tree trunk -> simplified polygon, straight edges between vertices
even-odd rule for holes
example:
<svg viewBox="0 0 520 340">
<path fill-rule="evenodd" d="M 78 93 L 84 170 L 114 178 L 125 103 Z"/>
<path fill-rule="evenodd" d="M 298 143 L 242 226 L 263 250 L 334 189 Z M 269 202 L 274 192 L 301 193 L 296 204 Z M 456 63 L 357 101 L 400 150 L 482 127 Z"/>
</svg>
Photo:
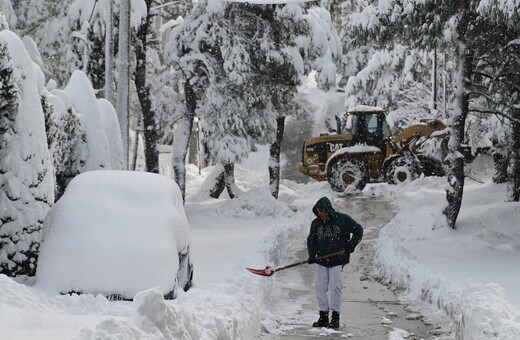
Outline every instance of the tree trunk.
<svg viewBox="0 0 520 340">
<path fill-rule="evenodd" d="M 148 10 L 148 14 L 139 27 L 137 34 L 137 42 L 135 47 L 136 55 L 135 84 L 142 111 L 143 119 L 144 149 L 146 171 L 154 173 L 159 173 L 159 155 L 157 145 L 158 138 L 157 131 L 157 123 L 155 117 L 155 112 L 152 108 L 152 104 L 150 94 L 150 89 L 147 83 L 146 61 L 147 47 L 147 38 L 152 18 Z M 150 8 L 152 4 L 152 0 L 146 0 L 147 7 Z"/>
<path fill-rule="evenodd" d="M 277 199 L 279 194 L 280 174 L 280 157 L 281 145 L 284 133 L 284 127 L 285 117 L 279 117 L 277 120 L 277 128 L 276 137 L 275 141 L 271 144 L 270 148 L 269 171 L 269 180 L 270 190 L 273 197 Z"/>
<path fill-rule="evenodd" d="M 510 133 L 509 144 L 509 166 L 508 170 L 507 199 L 508 202 L 520 202 L 520 108 L 513 108 L 512 117 L 510 121 L 511 125 L 509 129 Z"/>
<path fill-rule="evenodd" d="M 508 149 L 507 145 L 503 145 L 503 143 L 493 138 L 493 154 L 492 152 L 493 157 L 494 171 L 492 178 L 493 182 L 498 184 L 501 183 L 506 183 L 508 178 L 507 167 L 508 169 L 508 159 L 507 152 L 508 154 Z"/>
<path fill-rule="evenodd" d="M 134 132 L 134 139 L 133 148 L 131 156 L 132 163 L 131 161 L 131 168 L 129 165 L 129 167 L 131 171 L 135 171 L 137 167 L 138 154 L 139 146 L 139 128 L 140 122 L 139 122 Z"/>
<path fill-rule="evenodd" d="M 186 113 L 179 121 L 178 132 L 176 137 L 175 135 L 175 140 L 172 161 L 172 165 L 176 182 L 179 186 L 184 201 L 185 201 L 186 183 L 186 157 L 189 147 L 197 100 L 196 95 L 188 79 L 187 78 L 184 86 L 186 106 Z"/>
<path fill-rule="evenodd" d="M 432 91 L 431 106 L 431 110 L 434 115 L 437 116 L 437 106 L 438 94 L 437 87 L 438 89 L 437 82 L 437 49 L 434 49 L 433 52 L 432 74 Z"/>
<path fill-rule="evenodd" d="M 210 191 L 210 197 L 217 199 L 219 198 L 224 189 L 227 189 L 229 197 L 232 199 L 236 197 L 235 194 L 235 185 L 234 168 L 234 164 L 230 163 L 225 163 L 223 171 L 218 174 L 215 180 L 215 185 Z"/>
<path fill-rule="evenodd" d="M 457 92 L 457 103 L 458 107 L 453 116 L 452 122 L 451 134 L 448 147 L 449 152 L 448 157 L 450 171 L 448 177 L 448 182 L 449 186 L 446 190 L 447 204 L 442 212 L 446 217 L 449 227 L 455 229 L 456 221 L 461 208 L 464 185 L 464 159 L 461 146 L 463 142 L 466 118 L 469 110 L 468 93 L 468 81 L 471 74 L 473 59 L 473 54 L 469 51 L 464 49 L 460 56 Z"/>
</svg>

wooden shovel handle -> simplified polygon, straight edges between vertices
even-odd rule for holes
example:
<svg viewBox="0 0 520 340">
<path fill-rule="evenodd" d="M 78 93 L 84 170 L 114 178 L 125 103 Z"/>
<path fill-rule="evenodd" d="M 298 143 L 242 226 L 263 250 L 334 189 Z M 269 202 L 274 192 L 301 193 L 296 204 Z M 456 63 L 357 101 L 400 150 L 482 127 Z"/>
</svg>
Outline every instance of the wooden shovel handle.
<svg viewBox="0 0 520 340">
<path fill-rule="evenodd" d="M 303 260 L 305 261 L 302 261 L 291 264 L 281 267 L 275 268 L 275 271 L 278 271 L 290 268 L 304 264 L 308 263 L 308 260 Z M 316 258 L 317 261 L 328 258 L 343 254 L 347 252 L 346 250 L 342 250 L 330 254 L 324 255 L 317 257 Z"/>
</svg>

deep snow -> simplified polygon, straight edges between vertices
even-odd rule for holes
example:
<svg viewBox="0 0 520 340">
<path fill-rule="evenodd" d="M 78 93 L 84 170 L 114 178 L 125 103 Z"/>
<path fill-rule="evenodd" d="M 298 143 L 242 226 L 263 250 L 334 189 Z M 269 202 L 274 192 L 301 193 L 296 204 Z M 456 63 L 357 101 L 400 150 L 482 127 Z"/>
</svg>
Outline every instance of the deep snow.
<svg viewBox="0 0 520 340">
<path fill-rule="evenodd" d="M 456 320 L 455 332 L 459 339 L 520 339 L 520 304 L 518 260 L 520 253 L 520 230 L 519 226 L 520 206 L 517 202 L 504 202 L 506 186 L 493 184 L 488 176 L 483 184 L 468 180 L 465 187 L 464 198 L 456 229 L 436 225 L 445 197 L 446 178 L 422 178 L 395 192 L 395 199 L 399 213 L 381 232 L 378 240 L 376 264 L 380 275 L 388 282 L 405 289 L 400 298 L 407 302 L 423 299 L 440 308 Z"/>
<path fill-rule="evenodd" d="M 312 217 L 311 206 L 322 196 L 333 196 L 328 184 L 312 181 L 305 185 L 282 179 L 279 200 L 274 200 L 269 193 L 267 168 L 268 160 L 268 146 L 257 146 L 259 150 L 236 166 L 236 181 L 241 193 L 238 199 L 231 200 L 225 195 L 219 200 L 205 198 L 205 180 L 212 168 L 199 169 L 193 165 L 187 167 L 187 187 L 185 211 L 191 228 L 191 248 L 195 270 L 193 288 L 172 301 L 164 301 L 160 288 L 152 287 L 137 294 L 133 302 L 109 302 L 104 297 L 90 295 L 62 296 L 41 282 L 10 278 L 0 274 L 0 339 L 91 339 L 97 337 L 107 339 L 251 339 L 261 332 L 264 325 L 271 330 L 278 325 L 281 332 L 284 326 L 278 324 L 278 318 L 265 307 L 284 292 L 275 275 L 270 278 L 255 276 L 246 271 L 245 267 L 262 268 L 267 265 L 275 266 L 292 262 L 294 253 L 306 245 L 294 241 L 302 238 L 293 235 L 306 235 Z M 384 184 L 368 185 L 362 194 L 383 196 L 396 202 L 397 215 L 381 232 L 377 248 L 374 273 L 401 290 L 400 298 L 433 319 L 443 314 L 453 318 L 460 339 L 483 339 L 520 340 L 520 293 L 515 285 L 519 282 L 518 260 L 520 253 L 519 203 L 505 203 L 505 186 L 491 183 L 490 159 L 484 157 L 467 166 L 484 179 L 485 185 L 467 179 L 457 230 L 435 225 L 444 203 L 446 178 L 422 178 L 408 185 L 397 187 Z M 318 109 L 314 115 L 315 121 L 325 123 L 319 113 L 331 97 L 313 88 L 302 91 L 308 103 Z M 161 160 L 163 174 L 171 177 L 170 157 L 163 153 Z M 393 330 L 388 339 L 396 340 L 407 336 L 403 330 Z M 78 212 L 77 220 L 91 218 L 88 211 Z M 325 129 L 324 125 L 315 124 L 314 135 Z"/>
<path fill-rule="evenodd" d="M 239 199 L 205 199 L 199 190 L 204 187 L 204 178 L 212 169 L 206 167 L 199 176 L 196 166 L 189 165 L 186 211 L 191 228 L 192 248 L 195 268 L 194 287 L 174 300 L 165 302 L 158 287 L 138 293 L 134 302 L 110 302 L 98 295 L 63 296 L 30 281 L 22 284 L 0 274 L 0 338 L 5 339 L 88 339 L 98 335 L 108 339 L 217 339 L 252 339 L 261 331 L 262 324 L 276 325 L 276 316 L 266 310 L 266 303 L 283 292 L 277 285 L 276 275 L 270 278 L 253 276 L 243 268 L 285 264 L 294 251 L 305 245 L 292 243 L 294 233 L 306 233 L 312 217 L 311 207 L 319 197 L 332 194 L 326 183 L 300 184 L 283 180 L 279 200 L 270 197 L 267 184 L 267 147 L 260 146 L 258 151 L 235 168 L 237 184 L 244 192 Z M 377 273 L 385 276 L 390 283 L 405 289 L 401 295 L 402 299 L 421 308 L 424 313 L 440 313 L 433 306 L 439 306 L 458 321 L 464 339 L 520 339 L 520 294 L 514 285 L 519 279 L 517 259 L 520 251 L 520 239 L 517 220 L 520 210 L 518 203 L 503 203 L 504 187 L 490 183 L 489 173 L 484 173 L 486 185 L 468 181 L 457 231 L 441 227 L 431 228 L 442 206 L 445 182 L 444 178 L 422 178 L 406 186 L 370 185 L 364 190 L 364 195 L 383 195 L 397 201 L 398 215 L 382 230 L 377 247 Z M 389 334 L 389 339 L 397 339 L 404 333 L 397 330 Z M 433 305 L 413 301 L 426 297 Z"/>
</svg>

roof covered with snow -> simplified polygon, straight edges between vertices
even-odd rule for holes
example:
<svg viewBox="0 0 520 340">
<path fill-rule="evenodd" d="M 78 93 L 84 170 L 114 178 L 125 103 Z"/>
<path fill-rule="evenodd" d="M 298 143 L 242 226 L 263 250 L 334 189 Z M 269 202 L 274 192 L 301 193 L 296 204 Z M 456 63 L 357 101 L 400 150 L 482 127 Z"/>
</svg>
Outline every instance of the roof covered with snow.
<svg viewBox="0 0 520 340">
<path fill-rule="evenodd" d="M 383 111 L 387 111 L 383 109 L 383 108 L 375 106 L 359 105 L 358 106 L 352 107 L 351 107 L 346 111 L 351 112 L 364 112 Z"/>
<path fill-rule="evenodd" d="M 103 170 L 83 173 L 75 178 L 69 185 L 64 195 L 53 207 L 46 217 L 44 225 L 44 240 L 42 244 L 37 273 L 37 281 L 63 293 L 73 291 L 99 293 L 104 295 L 121 294 L 128 298 L 133 297 L 138 291 L 159 286 L 166 295 L 173 290 L 179 264 L 178 251 L 184 250 L 190 241 L 189 229 L 179 188 L 173 180 L 163 175 L 128 171 L 107 171 Z"/>
</svg>

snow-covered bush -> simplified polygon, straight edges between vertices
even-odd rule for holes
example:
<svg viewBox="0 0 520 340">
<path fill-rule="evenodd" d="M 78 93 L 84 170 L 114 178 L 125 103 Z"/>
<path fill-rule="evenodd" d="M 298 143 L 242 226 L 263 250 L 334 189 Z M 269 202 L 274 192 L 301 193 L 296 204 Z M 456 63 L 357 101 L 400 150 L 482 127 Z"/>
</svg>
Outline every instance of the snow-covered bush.
<svg viewBox="0 0 520 340">
<path fill-rule="evenodd" d="M 109 101 L 103 98 L 97 99 L 97 104 L 102 115 L 104 131 L 109 145 L 110 163 L 110 169 L 115 170 L 124 170 L 124 154 L 121 130 L 115 109 Z"/>
<path fill-rule="evenodd" d="M 80 123 L 79 118 L 72 107 L 67 107 L 60 97 L 44 89 L 42 96 L 42 105 L 45 117 L 45 121 L 47 137 L 47 142 L 50 154 L 52 158 L 55 171 L 56 182 L 55 191 L 55 198 L 58 199 L 63 193 L 71 179 L 80 173 L 80 169 L 84 166 L 87 154 L 86 136 Z"/>
<path fill-rule="evenodd" d="M 54 184 L 53 169 L 47 146 L 43 111 L 40 101 L 40 92 L 43 87 L 43 74 L 38 66 L 33 63 L 22 42 L 13 32 L 5 30 L 0 33 L 0 184 L 0 273 L 13 276 L 34 274 L 41 236 L 41 225 L 50 206 L 54 201 Z"/>
<path fill-rule="evenodd" d="M 97 104 L 97 100 L 93 89 L 85 73 L 76 70 L 72 75 L 67 85 L 64 90 L 69 96 L 70 102 L 75 109 L 79 117 L 86 134 L 89 153 L 84 169 L 85 171 L 103 169 L 110 169 L 110 157 L 108 140 L 104 130 L 103 120 L 101 112 Z"/>
</svg>

